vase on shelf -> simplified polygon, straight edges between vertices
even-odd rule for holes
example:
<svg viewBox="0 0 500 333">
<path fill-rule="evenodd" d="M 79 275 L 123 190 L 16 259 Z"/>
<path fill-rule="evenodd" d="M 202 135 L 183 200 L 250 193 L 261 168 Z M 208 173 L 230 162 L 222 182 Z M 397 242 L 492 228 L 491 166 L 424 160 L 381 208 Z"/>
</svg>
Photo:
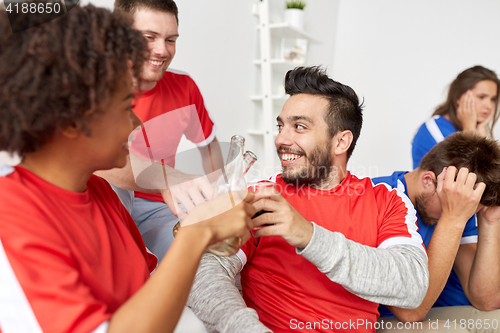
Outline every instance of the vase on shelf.
<svg viewBox="0 0 500 333">
<path fill-rule="evenodd" d="M 285 10 L 285 22 L 289 24 L 291 26 L 300 30 L 304 30 L 304 10 L 296 8 L 289 8 Z"/>
</svg>

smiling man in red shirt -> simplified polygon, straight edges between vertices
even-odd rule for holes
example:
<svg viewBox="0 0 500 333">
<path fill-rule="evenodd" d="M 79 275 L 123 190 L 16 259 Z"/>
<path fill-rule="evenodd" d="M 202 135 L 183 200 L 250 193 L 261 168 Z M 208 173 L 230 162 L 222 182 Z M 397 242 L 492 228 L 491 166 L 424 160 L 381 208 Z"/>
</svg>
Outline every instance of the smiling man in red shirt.
<svg viewBox="0 0 500 333">
<path fill-rule="evenodd" d="M 279 133 L 274 141 L 284 171 L 271 179 L 277 185 L 257 191 L 254 206 L 267 212 L 254 219 L 255 225 L 261 226 L 235 256 L 220 259 L 206 253 L 201 263 L 188 303 L 195 313 L 205 324 L 208 330 L 231 332 L 288 332 L 292 330 L 322 332 L 342 331 L 361 332 L 375 332 L 378 302 L 386 302 L 409 308 L 417 307 L 425 295 L 428 284 L 427 256 L 420 236 L 417 231 L 415 210 L 407 196 L 397 190 L 392 190 L 382 185 L 374 186 L 369 178 L 359 179 L 346 170 L 346 165 L 361 131 L 362 111 L 358 98 L 351 88 L 331 79 L 318 67 L 300 67 L 286 73 L 285 90 L 290 96 L 277 119 Z M 230 281 L 240 270 L 243 299 Z"/>
</svg>

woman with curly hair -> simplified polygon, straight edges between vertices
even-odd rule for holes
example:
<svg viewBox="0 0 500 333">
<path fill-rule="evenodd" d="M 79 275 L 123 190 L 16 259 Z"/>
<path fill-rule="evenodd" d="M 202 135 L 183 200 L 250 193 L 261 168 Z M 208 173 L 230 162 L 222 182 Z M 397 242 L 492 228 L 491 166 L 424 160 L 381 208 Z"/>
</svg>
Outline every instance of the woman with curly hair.
<svg viewBox="0 0 500 333">
<path fill-rule="evenodd" d="M 488 136 L 493 137 L 493 128 L 499 116 L 498 109 L 498 96 L 500 88 L 500 81 L 494 72 L 482 66 L 476 66 L 463 70 L 451 84 L 448 93 L 447 100 L 434 111 L 433 117 L 425 122 L 419 129 L 413 140 L 412 147 L 413 169 L 417 168 L 424 155 L 435 145 L 451 134 L 458 131 L 467 130 L 475 132 L 484 137 Z"/>
<path fill-rule="evenodd" d="M 92 174 L 97 170 L 123 167 L 128 160 L 128 135 L 141 123 L 132 111 L 131 103 L 134 97 L 132 72 L 138 77 L 148 54 L 146 42 L 139 31 L 132 30 L 128 17 L 89 5 L 71 9 L 67 14 L 46 23 L 44 15 L 19 15 L 10 26 L 5 9 L 0 11 L 0 149 L 20 155 L 22 160 L 18 167 L 0 168 L 0 328 L 3 333 L 17 332 L 172 332 L 184 308 L 202 253 L 209 243 L 237 235 L 247 241 L 255 209 L 248 203 L 250 196 L 234 208 L 212 218 L 202 220 L 208 212 L 220 208 L 221 201 L 214 201 L 197 207 L 186 219 L 186 223 L 203 220 L 195 225 L 181 228 L 169 252 L 157 267 L 157 259 L 147 252 L 137 227 L 107 182 Z M 18 25 L 32 28 L 16 33 Z"/>
</svg>

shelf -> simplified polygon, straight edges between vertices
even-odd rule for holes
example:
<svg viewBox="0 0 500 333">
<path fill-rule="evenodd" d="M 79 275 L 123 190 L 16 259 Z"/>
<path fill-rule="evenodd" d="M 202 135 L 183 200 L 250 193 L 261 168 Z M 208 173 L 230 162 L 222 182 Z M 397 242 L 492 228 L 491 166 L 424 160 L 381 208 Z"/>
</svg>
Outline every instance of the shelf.
<svg viewBox="0 0 500 333">
<path fill-rule="evenodd" d="M 311 35 L 304 31 L 291 26 L 287 23 L 283 22 L 281 23 L 273 23 L 269 24 L 269 27 L 273 36 L 280 38 L 299 39 L 307 39 L 311 43 L 320 43 L 320 41 Z M 260 25 L 256 28 L 260 29 Z"/>
<path fill-rule="evenodd" d="M 278 100 L 282 101 L 286 101 L 288 98 L 288 96 L 286 95 L 273 95 L 271 96 L 272 100 L 274 100 L 278 101 Z M 251 100 L 256 101 L 261 101 L 263 100 L 263 96 L 261 95 L 252 95 L 250 98 Z"/>
<path fill-rule="evenodd" d="M 246 131 L 251 135 L 261 136 L 265 135 L 264 131 L 262 130 L 261 130 L 250 129 Z M 277 136 L 277 132 L 275 131 L 274 130 L 272 134 L 275 138 Z"/>
<path fill-rule="evenodd" d="M 304 66 L 304 64 L 300 64 L 282 59 L 277 58 L 275 59 L 271 59 L 270 62 L 274 69 L 278 70 L 279 71 L 285 72 L 294 68 L 298 66 Z M 254 60 L 254 64 L 259 66 L 262 65 L 262 60 Z"/>
<path fill-rule="evenodd" d="M 258 159 L 267 170 L 274 170 L 277 162 L 274 144 L 278 131 L 274 125 L 276 117 L 289 97 L 285 92 L 281 83 L 287 71 L 307 64 L 306 58 L 308 49 L 311 44 L 321 43 L 322 42 L 302 29 L 298 29 L 284 22 L 278 23 L 270 23 L 270 4 L 273 0 L 254 0 L 255 4 L 252 8 L 254 14 L 258 14 L 258 23 L 255 27 L 258 29 L 259 51 L 253 61 L 254 66 L 259 66 L 255 70 L 261 84 L 255 86 L 260 88 L 255 95 L 249 96 L 251 100 L 255 102 L 255 118 L 251 128 L 247 131 L 261 148 L 262 155 Z M 303 54 L 305 64 L 296 63 L 299 59 L 303 60 L 301 56 Z M 291 54 L 295 50 L 298 54 Z"/>
<path fill-rule="evenodd" d="M 251 135 L 263 136 L 264 135 L 264 131 L 263 130 L 259 130 L 249 129 L 247 132 Z"/>
</svg>

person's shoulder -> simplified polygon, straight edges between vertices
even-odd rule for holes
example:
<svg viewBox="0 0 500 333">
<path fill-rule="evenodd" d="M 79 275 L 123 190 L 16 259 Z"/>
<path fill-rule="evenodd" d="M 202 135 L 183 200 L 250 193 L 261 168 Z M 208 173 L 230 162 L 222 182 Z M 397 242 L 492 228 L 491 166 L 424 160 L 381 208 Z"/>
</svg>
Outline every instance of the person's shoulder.
<svg viewBox="0 0 500 333">
<path fill-rule="evenodd" d="M 165 73 L 168 73 L 169 75 L 176 76 L 184 76 L 190 77 L 189 73 L 185 71 L 168 67 Z"/>
<path fill-rule="evenodd" d="M 363 176 L 359 176 L 350 171 L 348 171 L 345 177 L 341 180 L 339 185 L 337 187 L 347 188 L 348 187 L 359 186 L 362 184 L 371 184 L 371 180 L 369 177 Z"/>
<path fill-rule="evenodd" d="M 103 189 L 111 188 L 109 184 L 106 180 L 101 177 L 92 174 L 88 181 L 88 185 L 89 185 Z"/>
<path fill-rule="evenodd" d="M 455 132 L 456 130 L 449 120 L 444 117 L 440 116 L 433 116 L 425 121 L 419 129 L 416 134 L 412 142 L 412 148 L 414 153 L 417 146 L 420 147 L 424 147 L 424 153 L 421 157 L 437 143 L 441 142 L 444 138 L 452 132 Z"/>
<path fill-rule="evenodd" d="M 435 123 L 435 120 L 438 118 L 443 118 L 440 116 L 433 116 L 433 117 L 426 119 L 421 125 L 418 129 L 416 133 L 415 138 L 417 138 L 423 136 L 430 136 L 429 129 L 428 130 L 429 124 Z"/>
<path fill-rule="evenodd" d="M 111 196 L 114 200 L 114 198 L 116 194 L 108 182 L 104 179 L 100 177 L 92 174 L 87 183 L 87 187 L 89 191 L 100 196 L 109 198 Z"/>
<path fill-rule="evenodd" d="M 394 200 L 398 201 L 402 201 L 405 205 L 409 205 L 409 200 L 406 194 L 406 184 L 404 179 L 404 175 L 408 171 L 395 171 L 391 176 L 379 177 L 373 178 L 372 180 L 375 196 L 378 202 L 384 202 L 388 203 Z"/>
<path fill-rule="evenodd" d="M 177 89 L 185 91 L 189 91 L 198 90 L 198 87 L 192 77 L 187 72 L 171 68 L 168 68 L 159 82 L 159 84 L 171 87 L 175 87 Z"/>
<path fill-rule="evenodd" d="M 11 192 L 16 190 L 22 188 L 22 178 L 18 171 L 14 167 L 7 165 L 0 165 L 0 188 L 2 189 L 0 192 L 0 196 L 11 196 L 16 193 Z"/>
<path fill-rule="evenodd" d="M 0 164 L 0 177 L 3 177 L 8 175 L 14 172 L 15 171 L 14 167 L 13 167 L 9 165 L 4 164 Z"/>
<path fill-rule="evenodd" d="M 194 84 L 194 81 L 189 73 L 184 71 L 172 68 L 168 68 L 165 72 L 163 77 L 162 80 L 170 81 L 187 82 L 193 82 Z"/>
<path fill-rule="evenodd" d="M 442 116 L 436 115 L 427 120 L 427 122 L 434 122 L 439 125 L 451 125 L 451 123 L 447 118 Z"/>
<path fill-rule="evenodd" d="M 377 185 L 383 183 L 387 184 L 391 184 L 392 182 L 392 175 L 390 176 L 385 176 L 375 177 L 371 178 L 372 181 L 374 185 Z"/>
<path fill-rule="evenodd" d="M 404 179 L 404 175 L 409 172 L 405 171 L 396 171 L 391 174 L 391 175 L 387 176 L 383 176 L 371 178 L 374 185 L 386 185 L 386 186 L 391 188 L 395 188 L 399 187 L 400 184 L 402 179 Z"/>
<path fill-rule="evenodd" d="M 373 197 L 373 193 L 374 185 L 372 182 L 371 178 L 364 176 L 360 177 L 350 172 L 348 172 L 346 176 L 339 185 L 336 190 L 336 191 L 340 190 L 343 194 L 350 195 L 355 195 L 359 197 L 367 198 L 369 197 Z"/>
<path fill-rule="evenodd" d="M 29 176 L 27 172 L 23 169 L 6 166 L 0 166 L 0 216 L 3 216 L 0 220 L 0 229 L 5 229 L 7 225 L 14 225 L 22 229 L 26 226 L 33 227 L 36 223 L 35 216 L 41 212 L 40 207 L 42 207 L 46 199 L 40 196 L 44 194 L 44 188 L 40 188 L 38 183 L 34 182 Z M 26 219 L 29 215 L 30 224 L 16 223 L 20 220 Z"/>
<path fill-rule="evenodd" d="M 439 128 L 443 134 L 443 135 L 448 136 L 448 135 L 457 131 L 456 127 L 453 125 L 451 121 L 444 117 L 440 116 L 436 116 L 432 118 L 436 124 Z"/>
</svg>

